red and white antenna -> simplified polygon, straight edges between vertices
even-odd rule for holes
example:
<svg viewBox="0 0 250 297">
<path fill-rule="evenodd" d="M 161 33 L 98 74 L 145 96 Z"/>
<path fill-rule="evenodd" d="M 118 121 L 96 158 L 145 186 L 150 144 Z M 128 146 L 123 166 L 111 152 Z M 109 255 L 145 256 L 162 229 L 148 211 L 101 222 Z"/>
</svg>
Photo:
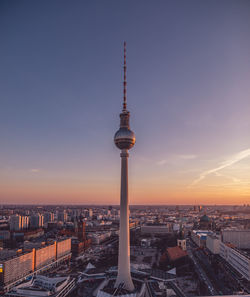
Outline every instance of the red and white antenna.
<svg viewBox="0 0 250 297">
<path fill-rule="evenodd" d="M 123 64 L 124 74 L 123 89 L 123 110 L 126 110 L 127 104 L 127 88 L 126 73 L 126 68 L 127 70 L 126 65 L 126 43 L 124 40 L 124 66 Z"/>
</svg>

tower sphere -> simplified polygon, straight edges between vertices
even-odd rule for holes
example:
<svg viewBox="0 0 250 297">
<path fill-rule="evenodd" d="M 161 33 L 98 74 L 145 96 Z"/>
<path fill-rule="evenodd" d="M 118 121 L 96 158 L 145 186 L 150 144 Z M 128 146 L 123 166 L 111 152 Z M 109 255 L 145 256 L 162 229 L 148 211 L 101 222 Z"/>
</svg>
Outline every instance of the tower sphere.
<svg viewBox="0 0 250 297">
<path fill-rule="evenodd" d="M 121 127 L 115 134 L 114 139 L 114 141 L 117 147 L 122 150 L 123 149 L 130 149 L 134 146 L 135 142 L 135 136 L 134 132 L 129 129 L 130 128 L 125 127 Z"/>
</svg>

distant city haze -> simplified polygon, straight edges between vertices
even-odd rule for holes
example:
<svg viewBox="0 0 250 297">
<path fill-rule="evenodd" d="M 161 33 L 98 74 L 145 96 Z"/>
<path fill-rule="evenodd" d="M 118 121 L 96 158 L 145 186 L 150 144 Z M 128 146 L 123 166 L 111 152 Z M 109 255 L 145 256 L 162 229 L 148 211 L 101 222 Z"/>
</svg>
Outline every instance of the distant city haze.
<svg viewBox="0 0 250 297">
<path fill-rule="evenodd" d="M 120 157 L 112 139 L 119 126 L 119 116 L 122 106 L 122 85 L 123 41 L 127 41 L 127 107 L 131 114 L 131 126 L 136 134 L 136 147 L 130 150 L 129 165 L 129 194 L 130 204 L 241 204 L 250 202 L 250 2 L 241 0 L 169 1 L 21 1 L 13 0 L 0 3 L 0 184 L 0 199 L 1 203 L 84 204 L 119 204 L 120 190 Z"/>
</svg>

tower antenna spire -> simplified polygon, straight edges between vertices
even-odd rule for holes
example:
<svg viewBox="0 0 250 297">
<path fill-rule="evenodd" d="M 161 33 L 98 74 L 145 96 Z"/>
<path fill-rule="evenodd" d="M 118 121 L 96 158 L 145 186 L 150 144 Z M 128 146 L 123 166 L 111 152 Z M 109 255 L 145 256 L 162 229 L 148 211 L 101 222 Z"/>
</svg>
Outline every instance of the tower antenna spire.
<svg viewBox="0 0 250 297">
<path fill-rule="evenodd" d="M 125 111 L 127 107 L 127 89 L 126 72 L 127 69 L 126 64 L 126 41 L 124 41 L 124 63 L 123 67 L 124 73 L 123 90 L 123 110 Z"/>
</svg>

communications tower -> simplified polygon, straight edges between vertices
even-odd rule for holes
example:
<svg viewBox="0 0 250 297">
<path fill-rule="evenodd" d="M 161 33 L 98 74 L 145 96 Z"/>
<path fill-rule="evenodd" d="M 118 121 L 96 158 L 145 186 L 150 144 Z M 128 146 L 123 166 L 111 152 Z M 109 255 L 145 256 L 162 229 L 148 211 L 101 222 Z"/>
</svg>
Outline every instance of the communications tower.
<svg viewBox="0 0 250 297">
<path fill-rule="evenodd" d="M 116 288 L 121 287 L 129 291 L 134 291 L 134 285 L 132 281 L 130 270 L 130 247 L 129 224 L 129 211 L 128 188 L 128 156 L 129 158 L 128 150 L 134 146 L 135 142 L 135 136 L 134 132 L 130 130 L 129 120 L 130 114 L 127 108 L 127 98 L 126 89 L 127 85 L 126 78 L 126 42 L 124 42 L 124 63 L 123 68 L 124 72 L 123 91 L 123 108 L 120 114 L 120 126 L 119 130 L 115 133 L 114 140 L 115 144 L 121 151 L 121 181 L 120 204 L 120 225 L 119 246 L 118 273 L 115 285 Z"/>
</svg>

